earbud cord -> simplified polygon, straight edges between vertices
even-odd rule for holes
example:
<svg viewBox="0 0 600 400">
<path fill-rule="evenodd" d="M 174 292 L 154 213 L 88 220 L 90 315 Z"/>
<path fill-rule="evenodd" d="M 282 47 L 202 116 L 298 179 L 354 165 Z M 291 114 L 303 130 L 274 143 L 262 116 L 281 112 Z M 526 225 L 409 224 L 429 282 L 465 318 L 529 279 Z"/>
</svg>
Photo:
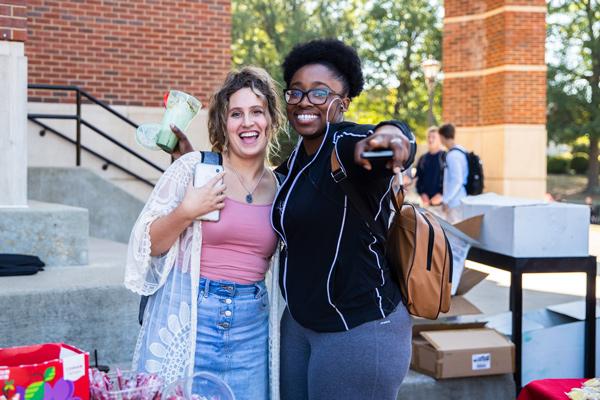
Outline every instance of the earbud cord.
<svg viewBox="0 0 600 400">
<path fill-rule="evenodd" d="M 329 131 L 330 123 L 328 116 L 329 116 L 329 112 L 333 104 L 337 101 L 343 102 L 341 101 L 343 100 L 339 97 L 335 97 L 330 103 L 327 109 L 326 116 L 326 130 L 324 136 L 324 141 L 327 136 Z"/>
</svg>

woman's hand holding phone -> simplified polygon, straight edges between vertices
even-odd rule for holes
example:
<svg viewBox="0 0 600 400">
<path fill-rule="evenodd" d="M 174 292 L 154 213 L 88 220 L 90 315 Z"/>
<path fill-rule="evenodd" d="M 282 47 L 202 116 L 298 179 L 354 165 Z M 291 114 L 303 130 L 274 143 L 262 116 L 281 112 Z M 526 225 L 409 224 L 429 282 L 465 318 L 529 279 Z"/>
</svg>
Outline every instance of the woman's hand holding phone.
<svg viewBox="0 0 600 400">
<path fill-rule="evenodd" d="M 405 163 L 414 156 L 414 152 L 416 148 L 413 136 L 412 141 L 396 126 L 387 124 L 377 127 L 373 134 L 358 142 L 355 147 L 355 162 L 359 165 L 368 170 L 372 169 L 371 160 L 383 159 L 387 160 L 386 164 L 387 168 L 393 169 L 394 173 L 399 173 L 403 168 Z"/>
<path fill-rule="evenodd" d="M 205 185 L 198 187 L 194 187 L 191 183 L 187 188 L 186 193 L 180 207 L 183 214 L 191 220 L 197 219 L 198 217 L 209 213 L 216 210 L 220 210 L 224 208 L 225 193 L 226 187 L 222 180 L 225 174 L 225 170 L 213 176 Z"/>
</svg>

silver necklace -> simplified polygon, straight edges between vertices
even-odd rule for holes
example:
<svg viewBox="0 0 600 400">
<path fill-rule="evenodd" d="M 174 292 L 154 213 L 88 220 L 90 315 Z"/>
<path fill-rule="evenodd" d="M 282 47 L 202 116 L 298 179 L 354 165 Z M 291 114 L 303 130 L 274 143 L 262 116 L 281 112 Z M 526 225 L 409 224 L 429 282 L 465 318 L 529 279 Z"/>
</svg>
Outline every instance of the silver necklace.
<svg viewBox="0 0 600 400">
<path fill-rule="evenodd" d="M 263 171 L 261 175 L 253 189 L 251 191 L 245 186 L 243 181 L 237 171 L 236 171 L 230 164 L 228 168 L 232 170 L 242 186 L 247 193 L 247 194 L 245 198 L 246 202 L 249 204 L 253 203 L 253 194 L 257 188 L 264 176 L 267 169 L 267 168 L 263 167 Z"/>
</svg>

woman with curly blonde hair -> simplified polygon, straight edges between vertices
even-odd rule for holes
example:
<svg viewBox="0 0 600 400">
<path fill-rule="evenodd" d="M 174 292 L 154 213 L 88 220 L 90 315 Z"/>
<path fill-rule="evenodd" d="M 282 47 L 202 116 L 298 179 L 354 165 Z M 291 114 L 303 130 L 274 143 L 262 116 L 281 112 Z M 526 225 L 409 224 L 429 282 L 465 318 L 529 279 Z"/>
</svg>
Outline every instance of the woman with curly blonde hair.
<svg viewBox="0 0 600 400">
<path fill-rule="evenodd" d="M 277 87 L 267 72 L 259 68 L 246 67 L 240 70 L 229 73 L 223 85 L 212 97 L 208 115 L 209 136 L 213 151 L 221 153 L 224 171 L 202 187 L 192 187 L 194 168 L 202 159 L 201 152 L 190 152 L 175 161 L 161 177 L 133 228 L 129 246 L 125 283 L 130 290 L 149 297 L 134 357 L 134 368 L 140 371 L 158 373 L 168 382 L 202 371 L 210 372 L 222 378 L 232 388 L 237 400 L 278 398 L 278 302 L 276 271 L 267 273 L 271 264 L 275 269 L 277 240 L 270 224 L 270 210 L 278 186 L 276 177 L 264 162 L 270 149 L 276 146 L 275 138 L 282 121 Z M 198 221 L 196 217 L 220 209 L 220 217 L 218 222 Z"/>
</svg>

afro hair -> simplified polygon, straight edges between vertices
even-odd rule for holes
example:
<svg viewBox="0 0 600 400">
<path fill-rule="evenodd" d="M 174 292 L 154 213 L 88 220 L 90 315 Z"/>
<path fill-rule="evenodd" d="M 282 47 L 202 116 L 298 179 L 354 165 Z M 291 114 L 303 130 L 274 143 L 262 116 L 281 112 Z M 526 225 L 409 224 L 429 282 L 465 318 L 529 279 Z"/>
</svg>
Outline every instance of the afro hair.
<svg viewBox="0 0 600 400">
<path fill-rule="evenodd" d="M 337 78 L 340 78 L 350 98 L 354 98 L 362 92 L 364 84 L 364 80 L 362 72 L 360 59 L 355 49 L 336 39 L 318 39 L 296 45 L 286 57 L 283 63 L 283 69 L 284 79 L 288 88 L 294 74 L 301 68 L 310 64 L 320 64 L 329 68 L 333 71 Z"/>
</svg>

